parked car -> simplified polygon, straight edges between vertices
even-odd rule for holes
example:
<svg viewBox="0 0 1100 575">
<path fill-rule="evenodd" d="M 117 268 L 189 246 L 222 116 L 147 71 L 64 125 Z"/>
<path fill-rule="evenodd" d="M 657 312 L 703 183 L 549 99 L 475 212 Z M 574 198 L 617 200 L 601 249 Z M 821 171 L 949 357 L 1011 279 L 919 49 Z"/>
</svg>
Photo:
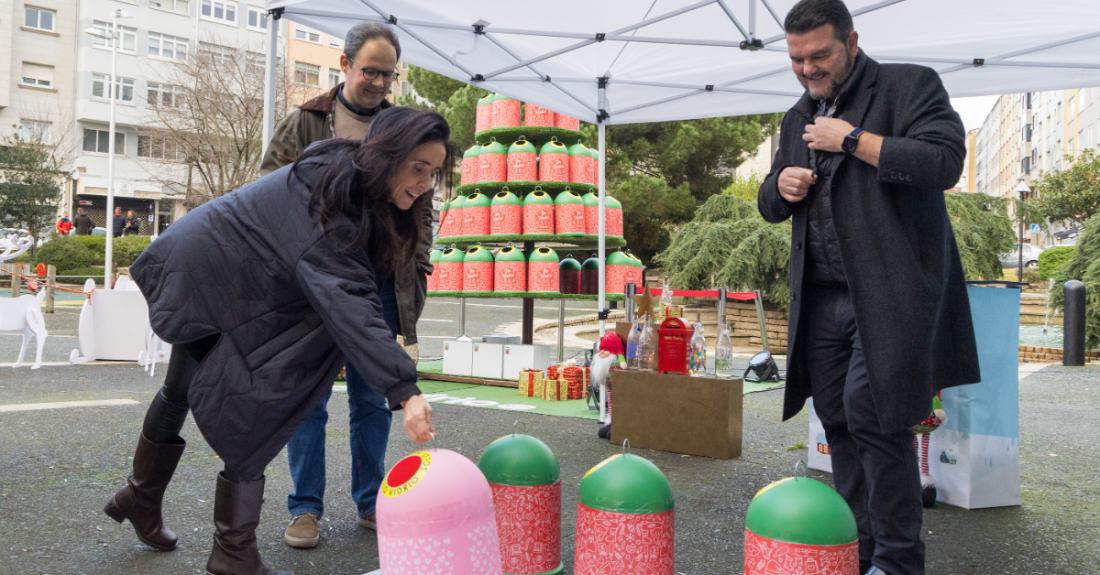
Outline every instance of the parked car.
<svg viewBox="0 0 1100 575">
<path fill-rule="evenodd" d="M 1046 249 L 1039 246 L 1028 244 L 1022 244 L 1023 252 L 1023 263 L 1026 268 L 1037 268 L 1039 255 Z M 1020 248 L 1021 244 L 1017 244 L 1017 250 L 998 256 L 1003 268 L 1018 268 L 1020 259 Z"/>
</svg>

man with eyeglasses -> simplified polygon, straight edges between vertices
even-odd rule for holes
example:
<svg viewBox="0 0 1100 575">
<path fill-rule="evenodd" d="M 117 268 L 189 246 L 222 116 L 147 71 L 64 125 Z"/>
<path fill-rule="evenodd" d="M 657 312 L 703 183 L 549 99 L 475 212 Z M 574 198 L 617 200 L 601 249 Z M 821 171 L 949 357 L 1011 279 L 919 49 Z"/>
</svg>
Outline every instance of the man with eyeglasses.
<svg viewBox="0 0 1100 575">
<path fill-rule="evenodd" d="M 385 98 L 398 75 L 395 71 L 401 52 L 398 38 L 390 27 L 375 23 L 361 23 L 349 29 L 340 63 L 346 80 L 327 93 L 304 103 L 277 126 L 261 166 L 261 173 L 266 175 L 287 165 L 314 142 L 335 137 L 361 141 L 367 134 L 372 120 L 379 111 L 392 106 Z M 357 507 L 358 525 L 375 530 L 375 501 L 384 473 L 384 460 L 392 416 L 384 397 L 373 391 L 353 365 L 348 363 L 346 373 L 352 459 L 352 497 Z M 291 520 L 283 536 L 287 544 L 296 548 L 312 548 L 318 545 L 325 486 L 325 428 L 328 418 L 327 404 L 331 394 L 323 399 L 312 415 L 303 422 L 286 447 L 295 491 L 287 498 Z M 395 336 L 401 334 L 407 347 L 416 344 L 416 324 L 426 300 L 426 275 L 432 272 L 429 257 L 433 234 L 431 205 L 427 203 L 421 217 L 422 240 L 417 250 L 416 265 L 396 270 L 390 278 L 378 278 L 378 287 L 386 322 Z"/>
</svg>

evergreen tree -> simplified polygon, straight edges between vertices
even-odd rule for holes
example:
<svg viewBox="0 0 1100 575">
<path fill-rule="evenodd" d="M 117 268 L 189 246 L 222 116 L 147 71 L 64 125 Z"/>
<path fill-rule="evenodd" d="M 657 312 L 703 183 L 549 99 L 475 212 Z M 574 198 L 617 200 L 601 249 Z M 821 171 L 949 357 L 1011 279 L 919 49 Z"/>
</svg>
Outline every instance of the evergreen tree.
<svg viewBox="0 0 1100 575">
<path fill-rule="evenodd" d="M 1067 164 L 1072 163 L 1067 169 L 1053 172 L 1042 172 L 1034 187 L 1038 195 L 1035 203 L 1042 214 L 1050 219 L 1065 222 L 1081 223 L 1087 221 L 1100 211 L 1100 157 L 1091 148 L 1082 151 L 1078 159 L 1068 155 L 1063 158 Z"/>
<path fill-rule="evenodd" d="M 17 132 L 4 138 L 0 144 L 0 226 L 27 230 L 35 238 L 41 237 L 42 232 L 51 228 L 61 199 L 62 191 L 60 183 L 63 159 L 59 156 L 57 148 L 37 139 L 23 140 Z M 31 255 L 35 255 L 36 248 L 32 244 Z"/>
</svg>

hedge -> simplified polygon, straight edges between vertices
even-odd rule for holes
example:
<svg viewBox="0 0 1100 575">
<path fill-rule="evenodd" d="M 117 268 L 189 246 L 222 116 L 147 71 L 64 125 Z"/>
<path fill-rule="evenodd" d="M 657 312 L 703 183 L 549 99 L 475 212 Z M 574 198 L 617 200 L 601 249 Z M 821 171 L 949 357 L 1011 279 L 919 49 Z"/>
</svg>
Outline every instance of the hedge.
<svg viewBox="0 0 1100 575">
<path fill-rule="evenodd" d="M 1038 265 L 1041 280 L 1046 281 L 1054 277 L 1062 266 L 1073 257 L 1075 250 L 1075 246 L 1060 246 L 1046 249 L 1040 255 L 1038 259 Z"/>
<path fill-rule="evenodd" d="M 83 244 L 74 237 L 55 237 L 41 246 L 38 250 L 35 258 L 37 262 L 55 266 L 58 271 L 87 267 L 93 262 L 93 254 Z"/>
</svg>

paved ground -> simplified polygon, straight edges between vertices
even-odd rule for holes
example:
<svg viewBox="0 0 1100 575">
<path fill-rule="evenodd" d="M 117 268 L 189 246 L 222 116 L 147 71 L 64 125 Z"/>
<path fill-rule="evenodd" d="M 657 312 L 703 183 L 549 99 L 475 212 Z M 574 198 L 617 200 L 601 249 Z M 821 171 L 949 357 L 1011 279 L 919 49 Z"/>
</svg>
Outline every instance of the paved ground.
<svg viewBox="0 0 1100 575">
<path fill-rule="evenodd" d="M 129 527 L 116 524 L 100 512 L 104 501 L 123 484 L 144 413 L 162 378 L 150 378 L 133 364 L 68 366 L 63 364 L 74 347 L 77 307 L 46 317 L 51 332 L 41 370 L 0 366 L 0 405 L 131 398 L 136 404 L 102 407 L 0 412 L 0 574 L 201 574 L 210 545 L 214 477 L 221 465 L 190 422 L 183 431 L 189 445 L 165 502 L 167 522 L 180 534 L 181 547 L 172 553 L 158 553 L 138 543 Z M 941 504 L 925 514 L 928 573 L 936 575 L 991 574 L 1100 574 L 1100 483 L 1096 479 L 1100 450 L 1100 367 L 1071 369 L 1051 365 L 1021 381 L 1021 459 L 1023 506 L 970 512 Z M 797 460 L 805 457 L 807 420 L 804 414 L 785 424 L 778 421 L 782 393 L 773 391 L 745 397 L 744 453 L 738 460 L 724 461 L 634 450 L 655 462 L 668 476 L 676 496 L 676 572 L 688 575 L 741 573 L 744 514 L 754 493 L 769 482 L 791 475 Z M 328 505 L 321 547 L 310 551 L 293 551 L 282 542 L 290 484 L 284 455 L 274 460 L 268 471 L 267 500 L 258 536 L 268 564 L 303 574 L 360 574 L 378 567 L 375 534 L 354 524 L 354 507 L 348 496 L 349 462 L 346 396 L 337 394 L 330 404 Z M 567 571 L 571 569 L 577 484 L 586 470 L 618 450 L 595 436 L 595 422 L 438 404 L 435 425 L 443 431 L 439 446 L 460 451 L 475 460 L 490 441 L 509 432 L 517 418 L 554 450 L 562 463 L 564 489 L 563 540 Z M 518 307 L 470 307 L 467 332 L 478 336 L 518 320 Z M 431 302 L 420 329 L 427 335 L 457 335 L 457 305 Z M 415 448 L 396 424 L 391 435 L 389 464 Z M 12 362 L 20 340 L 18 336 L 0 333 L 0 362 Z M 539 318 L 556 319 L 556 305 L 537 310 Z M 429 337 L 421 348 L 425 355 L 439 355 L 436 345 Z M 489 305 L 514 305 L 509 302 L 485 302 Z"/>
</svg>

